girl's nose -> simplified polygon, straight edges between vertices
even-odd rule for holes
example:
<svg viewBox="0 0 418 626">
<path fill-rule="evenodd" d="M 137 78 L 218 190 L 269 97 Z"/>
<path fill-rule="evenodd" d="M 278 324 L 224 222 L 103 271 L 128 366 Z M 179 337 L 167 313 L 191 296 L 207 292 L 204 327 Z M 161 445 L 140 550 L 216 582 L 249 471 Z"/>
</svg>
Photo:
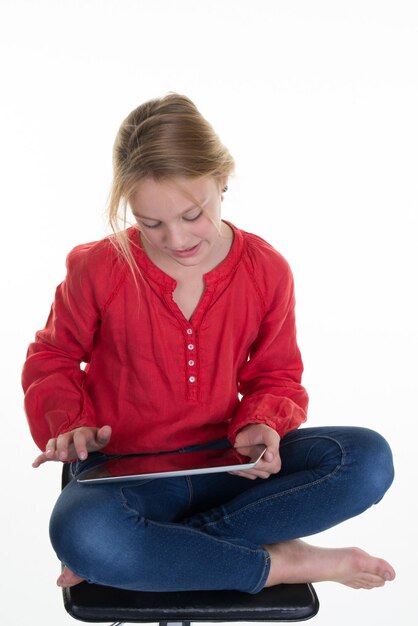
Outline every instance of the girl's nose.
<svg viewBox="0 0 418 626">
<path fill-rule="evenodd" d="M 185 231 L 184 226 L 180 225 L 176 225 L 169 228 L 166 233 L 166 245 L 171 249 L 176 250 L 180 250 L 187 246 L 187 234 Z"/>
</svg>

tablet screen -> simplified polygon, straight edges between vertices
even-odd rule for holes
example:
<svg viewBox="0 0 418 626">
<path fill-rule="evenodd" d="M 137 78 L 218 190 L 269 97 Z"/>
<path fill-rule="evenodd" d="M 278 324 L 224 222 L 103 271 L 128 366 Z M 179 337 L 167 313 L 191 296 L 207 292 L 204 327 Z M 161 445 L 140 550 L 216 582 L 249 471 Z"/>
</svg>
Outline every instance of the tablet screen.
<svg viewBox="0 0 418 626">
<path fill-rule="evenodd" d="M 130 455 L 114 458 L 92 469 L 87 470 L 78 476 L 77 481 L 84 483 L 101 483 L 109 481 L 134 480 L 146 478 L 157 478 L 161 477 L 243 470 L 253 468 L 262 457 L 266 449 L 265 445 L 256 445 L 239 448 L 222 448 L 169 453 Z"/>
</svg>

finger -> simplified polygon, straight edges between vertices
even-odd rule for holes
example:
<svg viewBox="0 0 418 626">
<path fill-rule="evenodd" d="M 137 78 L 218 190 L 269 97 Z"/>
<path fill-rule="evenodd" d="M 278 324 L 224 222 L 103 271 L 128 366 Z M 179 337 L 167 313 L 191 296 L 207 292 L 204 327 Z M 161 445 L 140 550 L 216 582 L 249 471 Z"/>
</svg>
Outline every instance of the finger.
<svg viewBox="0 0 418 626">
<path fill-rule="evenodd" d="M 111 427 L 107 425 L 105 425 L 100 428 L 97 432 L 96 439 L 97 444 L 95 444 L 101 447 L 99 449 L 105 446 L 109 442 L 111 437 L 112 431 Z"/>
<path fill-rule="evenodd" d="M 276 433 L 271 433 L 271 436 L 264 442 L 267 447 L 267 449 L 263 456 L 263 460 L 269 462 L 273 462 L 276 457 L 278 456 L 279 452 L 279 441 L 280 441 L 277 437 Z"/>
<path fill-rule="evenodd" d="M 268 471 L 271 473 L 278 473 L 281 468 L 281 458 L 278 450 L 276 449 L 274 453 L 267 454 L 267 450 L 259 462 L 256 467 L 258 469 Z"/>
<path fill-rule="evenodd" d="M 56 454 L 59 460 L 64 461 L 68 460 L 68 448 L 70 440 L 72 440 L 73 434 L 70 432 L 61 435 L 57 438 L 56 443 Z"/>
<path fill-rule="evenodd" d="M 60 461 L 59 460 L 54 452 L 53 456 L 49 455 L 48 455 L 44 452 L 37 456 L 34 460 L 32 464 L 32 467 L 36 468 L 43 464 L 44 463 L 52 461 L 56 462 Z"/>
<path fill-rule="evenodd" d="M 256 478 L 260 478 L 265 479 L 270 477 L 271 473 L 272 472 L 266 471 L 262 471 L 255 469 L 251 470 L 248 471 Z"/>
<path fill-rule="evenodd" d="M 270 463 L 271 462 L 274 460 L 274 452 L 269 449 L 267 449 L 263 456 L 263 458 L 265 461 Z"/>
<path fill-rule="evenodd" d="M 253 480 L 257 479 L 255 478 L 260 478 L 265 479 L 270 477 L 271 473 L 267 471 L 260 471 L 255 469 L 252 469 L 248 470 L 240 470 L 233 472 L 229 473 L 233 474 L 246 478 Z"/>
<path fill-rule="evenodd" d="M 46 455 L 46 453 L 42 453 L 35 458 L 32 464 L 32 467 L 37 468 L 42 464 L 48 461 L 48 459 Z"/>
<path fill-rule="evenodd" d="M 36 457 L 32 464 L 33 467 L 37 468 L 42 464 L 48 461 L 58 461 L 56 446 L 56 438 L 51 438 L 46 445 L 45 451 Z"/>
<path fill-rule="evenodd" d="M 256 477 L 251 475 L 249 470 L 248 472 L 245 471 L 232 471 L 234 472 L 229 472 L 230 474 L 245 478 L 252 480 L 255 480 Z"/>
<path fill-rule="evenodd" d="M 56 451 L 56 445 L 57 441 L 56 438 L 52 438 L 46 443 L 45 453 L 44 453 L 48 459 L 52 459 L 55 457 Z"/>
<path fill-rule="evenodd" d="M 75 450 L 76 456 L 81 460 L 86 460 L 88 455 L 87 444 L 87 438 L 85 432 L 81 431 L 75 431 L 73 437 L 73 443 Z"/>
<path fill-rule="evenodd" d="M 262 460 L 260 460 L 256 465 L 254 469 L 256 470 L 265 471 L 271 473 L 277 471 L 277 469 L 279 465 L 279 459 L 277 455 L 273 458 L 273 462 L 269 462 Z"/>
</svg>

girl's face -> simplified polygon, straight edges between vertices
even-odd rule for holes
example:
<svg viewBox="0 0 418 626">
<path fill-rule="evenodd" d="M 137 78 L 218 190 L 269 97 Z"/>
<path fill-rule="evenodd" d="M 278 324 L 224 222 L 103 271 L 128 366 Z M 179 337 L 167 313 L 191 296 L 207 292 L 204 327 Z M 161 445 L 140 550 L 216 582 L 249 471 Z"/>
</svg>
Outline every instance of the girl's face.
<svg viewBox="0 0 418 626">
<path fill-rule="evenodd" d="M 213 178 L 202 177 L 197 179 L 179 178 L 167 181 L 157 182 L 151 178 L 142 179 L 137 185 L 135 193 L 131 201 L 131 208 L 140 230 L 144 249 L 152 260 L 170 265 L 177 264 L 186 267 L 206 266 L 217 256 L 222 245 L 221 234 L 226 224 L 222 223 L 220 213 L 222 189 L 224 185 Z"/>
</svg>

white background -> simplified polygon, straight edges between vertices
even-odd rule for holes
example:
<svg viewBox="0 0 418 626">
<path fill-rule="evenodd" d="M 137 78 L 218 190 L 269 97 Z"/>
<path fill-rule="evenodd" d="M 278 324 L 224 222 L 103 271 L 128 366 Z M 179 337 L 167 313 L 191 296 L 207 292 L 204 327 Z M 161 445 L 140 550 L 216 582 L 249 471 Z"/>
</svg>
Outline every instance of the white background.
<svg viewBox="0 0 418 626">
<path fill-rule="evenodd" d="M 56 285 L 63 279 L 65 254 L 76 244 L 106 235 L 104 211 L 111 180 L 111 148 L 118 126 L 131 109 L 147 99 L 175 90 L 192 98 L 237 159 L 237 170 L 224 203 L 225 218 L 269 240 L 285 255 L 295 272 L 299 341 L 305 364 L 304 382 L 311 396 L 310 425 L 341 424 L 365 425 L 379 430 L 392 444 L 396 465 L 396 481 L 382 502 L 365 514 L 315 538 L 323 546 L 357 545 L 392 562 L 398 573 L 397 581 L 373 592 L 355 591 L 333 583 L 316 584 L 322 607 L 313 624 L 344 626 L 354 624 L 402 626 L 416 624 L 416 485 L 417 283 L 418 7 L 416 1 L 234 0 L 0 0 L 1 115 L 1 335 L 2 543 L 1 566 L 2 622 L 10 624 L 72 624 L 54 582 L 60 569 L 49 543 L 47 529 L 50 510 L 59 491 L 60 467 L 54 463 L 34 471 L 30 464 L 36 452 L 23 415 L 20 373 L 28 343 L 45 323 Z"/>
</svg>

